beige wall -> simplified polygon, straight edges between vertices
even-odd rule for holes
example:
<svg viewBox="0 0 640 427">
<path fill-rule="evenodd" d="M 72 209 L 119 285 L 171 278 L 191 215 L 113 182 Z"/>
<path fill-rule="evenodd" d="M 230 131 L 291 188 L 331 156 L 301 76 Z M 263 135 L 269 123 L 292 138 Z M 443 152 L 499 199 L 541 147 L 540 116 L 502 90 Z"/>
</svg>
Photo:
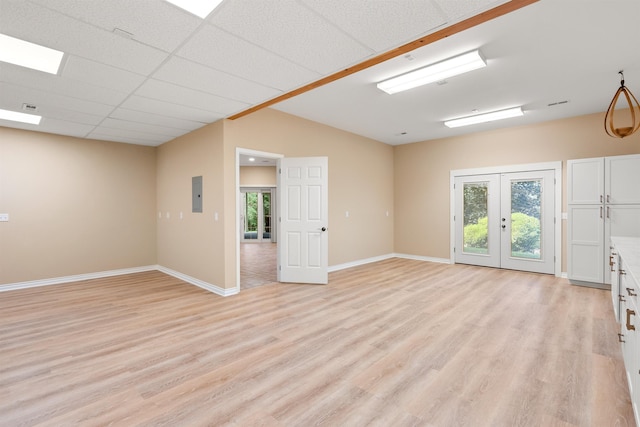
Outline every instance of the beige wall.
<svg viewBox="0 0 640 427">
<path fill-rule="evenodd" d="M 155 148 L 83 139 L 0 127 L 0 212 L 10 214 L 10 221 L 0 223 L 0 284 L 22 282 L 151 265 L 156 264 L 156 237 L 154 217 L 156 202 L 155 180 L 156 162 Z"/>
<path fill-rule="evenodd" d="M 392 147 L 375 141 L 267 108 L 240 120 L 216 122 L 157 148 L 81 139 L 0 127 L 0 212 L 10 214 L 10 223 L 0 223 L 0 284 L 20 282 L 157 264 L 223 288 L 234 288 L 236 283 L 236 147 L 290 156 L 327 156 L 329 160 L 329 265 L 339 265 L 395 252 L 437 258 L 449 258 L 449 176 L 450 170 L 562 160 L 566 167 L 566 159 L 640 153 L 640 134 L 621 140 L 606 137 L 602 129 L 602 113 L 540 124 Z M 191 213 L 191 177 L 201 175 L 204 181 L 204 213 Z"/>
<path fill-rule="evenodd" d="M 272 166 L 242 166 L 239 171 L 240 185 L 243 186 L 253 186 L 257 187 L 264 186 L 276 186 L 277 183 L 276 168 Z"/>
<path fill-rule="evenodd" d="M 395 252 L 438 258 L 449 258 L 450 226 L 449 203 L 449 179 L 451 170 L 554 161 L 563 161 L 563 175 L 566 176 L 566 160 L 571 159 L 640 153 L 640 133 L 621 140 L 608 137 L 603 130 L 603 114 L 594 114 L 534 125 L 473 134 L 394 147 L 395 195 Z M 563 177 L 563 212 L 566 212 L 565 181 Z M 563 271 L 566 271 L 565 255 L 563 255 Z M 563 249 L 566 235 L 563 226 Z"/>
<path fill-rule="evenodd" d="M 290 157 L 317 156 L 327 156 L 329 168 L 329 260 L 330 266 L 393 253 L 393 150 L 391 146 L 327 126 L 270 109 L 266 109 L 234 121 L 225 121 L 225 163 L 235 162 L 236 147 L 280 154 Z M 230 179 L 225 179 L 228 193 L 235 191 L 230 183 Z M 235 252 L 235 238 L 226 251 Z M 235 215 L 235 205 L 228 205 L 231 209 L 230 215 Z M 229 178 L 234 171 L 227 171 Z M 344 215 L 349 210 L 349 219 Z"/>
<path fill-rule="evenodd" d="M 223 122 L 218 122 L 197 130 L 158 147 L 157 168 L 158 211 L 162 217 L 157 219 L 157 256 L 159 265 L 219 287 L 225 287 L 226 277 L 224 252 L 225 226 L 234 227 L 233 223 L 225 221 L 224 211 L 223 154 Z M 194 176 L 203 176 L 203 213 L 192 213 L 192 180 Z"/>
</svg>

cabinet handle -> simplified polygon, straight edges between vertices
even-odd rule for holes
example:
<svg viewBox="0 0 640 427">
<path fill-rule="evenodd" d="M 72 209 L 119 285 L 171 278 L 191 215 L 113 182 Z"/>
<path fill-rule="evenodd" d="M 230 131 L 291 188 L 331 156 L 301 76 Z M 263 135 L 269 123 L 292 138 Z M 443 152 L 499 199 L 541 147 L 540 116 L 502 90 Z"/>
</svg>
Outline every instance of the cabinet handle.
<svg viewBox="0 0 640 427">
<path fill-rule="evenodd" d="M 619 333 L 618 334 L 618 338 L 620 343 L 625 343 L 625 340 L 621 339 L 625 336 L 623 334 Z"/>
<path fill-rule="evenodd" d="M 610 197 L 609 193 L 606 197 L 606 202 L 609 203 L 610 203 Z"/>
<path fill-rule="evenodd" d="M 632 316 L 636 314 L 634 310 L 626 309 L 627 316 L 626 317 L 626 326 L 627 330 L 635 330 L 635 326 L 631 324 L 631 316 Z"/>
<path fill-rule="evenodd" d="M 626 271 L 624 269 L 620 269 L 619 272 L 620 275 L 626 275 Z"/>
<path fill-rule="evenodd" d="M 606 213 L 607 219 L 610 219 L 610 208 L 611 207 L 607 206 L 607 210 Z"/>
<path fill-rule="evenodd" d="M 627 291 L 629 296 L 637 296 L 637 295 L 632 288 L 626 288 Z"/>
<path fill-rule="evenodd" d="M 619 302 L 626 302 L 625 298 L 624 297 L 624 296 L 619 294 L 618 296 L 619 298 Z"/>
<path fill-rule="evenodd" d="M 603 218 L 603 208 L 601 205 L 600 210 L 600 218 Z"/>
<path fill-rule="evenodd" d="M 600 195 L 600 203 L 603 203 L 603 195 Z"/>
</svg>

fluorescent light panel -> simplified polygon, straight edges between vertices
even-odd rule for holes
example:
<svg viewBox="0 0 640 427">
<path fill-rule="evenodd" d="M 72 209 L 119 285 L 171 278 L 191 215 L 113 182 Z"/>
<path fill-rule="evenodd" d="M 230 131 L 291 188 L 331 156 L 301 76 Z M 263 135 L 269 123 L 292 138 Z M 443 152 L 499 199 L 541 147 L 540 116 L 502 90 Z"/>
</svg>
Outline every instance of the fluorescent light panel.
<svg viewBox="0 0 640 427">
<path fill-rule="evenodd" d="M 0 34 L 0 61 L 53 74 L 57 74 L 59 68 L 64 54 L 63 52 L 19 39 L 2 34 Z"/>
<path fill-rule="evenodd" d="M 195 15 L 203 19 L 204 19 L 224 0 L 165 0 L 170 3 Z"/>
<path fill-rule="evenodd" d="M 447 127 L 452 128 L 499 120 L 520 116 L 523 116 L 523 112 L 520 106 L 513 108 L 486 113 L 445 121 L 444 123 Z"/>
<path fill-rule="evenodd" d="M 41 120 L 41 116 L 22 113 L 8 110 L 0 109 L 0 119 L 25 123 L 39 125 Z"/>
<path fill-rule="evenodd" d="M 384 81 L 377 84 L 378 88 L 390 94 L 392 94 L 434 82 L 443 80 L 447 78 L 468 72 L 486 66 L 486 62 L 482 57 L 479 50 L 469 52 L 409 72 Z"/>
</svg>

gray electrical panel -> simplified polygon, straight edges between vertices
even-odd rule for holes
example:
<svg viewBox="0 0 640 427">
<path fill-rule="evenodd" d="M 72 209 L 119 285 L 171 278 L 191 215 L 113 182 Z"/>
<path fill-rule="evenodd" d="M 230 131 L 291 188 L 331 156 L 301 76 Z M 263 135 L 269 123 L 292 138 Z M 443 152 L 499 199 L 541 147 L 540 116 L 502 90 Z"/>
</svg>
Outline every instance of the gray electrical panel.
<svg viewBox="0 0 640 427">
<path fill-rule="evenodd" d="M 192 177 L 192 212 L 197 213 L 203 213 L 202 194 L 202 176 Z"/>
</svg>

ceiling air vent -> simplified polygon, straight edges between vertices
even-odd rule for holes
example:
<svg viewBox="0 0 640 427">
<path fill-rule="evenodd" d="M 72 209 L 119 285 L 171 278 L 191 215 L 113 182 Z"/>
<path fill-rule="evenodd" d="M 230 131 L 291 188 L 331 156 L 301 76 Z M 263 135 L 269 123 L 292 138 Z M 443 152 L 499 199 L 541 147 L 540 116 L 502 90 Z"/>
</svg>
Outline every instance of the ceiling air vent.
<svg viewBox="0 0 640 427">
<path fill-rule="evenodd" d="M 36 105 L 28 103 L 23 103 L 22 108 L 22 110 L 28 113 L 33 113 L 38 112 L 39 108 Z"/>
</svg>

